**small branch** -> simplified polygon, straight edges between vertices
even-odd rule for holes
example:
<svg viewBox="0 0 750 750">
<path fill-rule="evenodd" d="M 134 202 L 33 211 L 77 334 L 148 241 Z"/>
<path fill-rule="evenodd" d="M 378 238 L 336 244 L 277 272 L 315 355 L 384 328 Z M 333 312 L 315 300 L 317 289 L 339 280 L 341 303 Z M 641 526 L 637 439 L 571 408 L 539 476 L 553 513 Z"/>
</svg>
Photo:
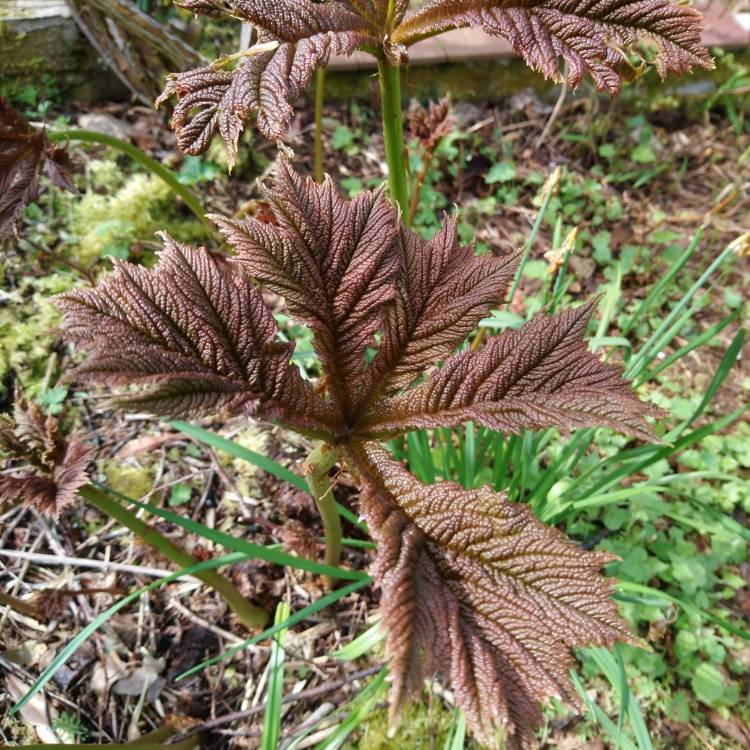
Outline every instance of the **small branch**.
<svg viewBox="0 0 750 750">
<path fill-rule="evenodd" d="M 85 500 L 135 533 L 142 541 L 151 546 L 180 567 L 188 567 L 200 562 L 163 535 L 153 527 L 146 524 L 119 502 L 88 484 L 78 492 Z M 213 569 L 195 573 L 199 579 L 216 590 L 224 599 L 246 628 L 253 630 L 264 626 L 268 620 L 268 612 L 251 604 L 229 580 Z"/>
<path fill-rule="evenodd" d="M 383 664 L 379 664 L 358 671 L 338 680 L 327 682 L 317 687 L 295 693 L 288 693 L 282 699 L 281 704 L 287 704 L 312 699 L 337 690 L 354 681 L 375 674 L 383 668 Z M 233 712 L 196 726 L 186 732 L 187 737 L 197 732 L 203 732 L 244 720 L 263 713 L 267 705 L 263 703 L 243 711 Z"/>
<path fill-rule="evenodd" d="M 46 622 L 47 618 L 45 614 L 37 607 L 25 601 L 16 598 L 0 591 L 0 605 L 7 606 L 31 618 L 40 622 Z"/>
<path fill-rule="evenodd" d="M 328 473 L 338 459 L 337 451 L 327 443 L 320 442 L 305 460 L 303 469 L 310 492 L 315 501 L 323 521 L 326 551 L 324 561 L 326 565 L 338 567 L 341 557 L 342 535 L 341 522 L 333 494 L 331 482 Z M 327 579 L 330 586 L 335 585 L 333 580 Z"/>
<path fill-rule="evenodd" d="M 567 78 L 562 82 L 560 93 L 548 120 L 542 132 L 535 143 L 535 150 L 538 150 L 544 143 L 548 137 L 554 124 L 560 113 L 563 107 L 569 88 L 567 82 Z"/>
</svg>

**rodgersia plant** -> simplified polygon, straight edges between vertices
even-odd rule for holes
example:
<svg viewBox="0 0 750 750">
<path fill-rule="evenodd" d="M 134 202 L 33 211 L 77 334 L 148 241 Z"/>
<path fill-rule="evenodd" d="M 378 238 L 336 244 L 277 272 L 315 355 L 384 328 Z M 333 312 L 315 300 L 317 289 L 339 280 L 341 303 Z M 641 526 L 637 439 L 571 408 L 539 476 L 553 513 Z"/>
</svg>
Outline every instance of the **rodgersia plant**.
<svg viewBox="0 0 750 750">
<path fill-rule="evenodd" d="M 325 526 L 327 564 L 339 563 L 341 530 L 327 474 L 337 462 L 351 471 L 361 485 L 359 508 L 378 547 L 372 570 L 378 586 L 390 660 L 392 713 L 432 675 L 443 676 L 478 740 L 494 747 L 501 736 L 509 747 L 528 747 L 541 720 L 540 702 L 551 696 L 576 701 L 569 677 L 572 647 L 634 640 L 610 596 L 613 583 L 600 573 L 610 555 L 582 549 L 522 506 L 487 488 L 467 490 L 449 481 L 426 487 L 390 455 L 381 442 L 414 429 L 449 427 L 469 421 L 511 434 L 528 429 L 606 426 L 648 441 L 654 436 L 645 417 L 659 412 L 637 398 L 614 365 L 604 363 L 587 349 L 583 336 L 594 302 L 556 315 L 539 314 L 522 327 L 488 338 L 480 349 L 461 347 L 478 322 L 499 304 L 516 273 L 517 257 L 479 257 L 458 242 L 455 223 L 450 218 L 430 241 L 424 241 L 402 222 L 409 203 L 403 148 L 399 73 L 411 44 L 450 28 L 475 25 L 508 38 L 529 65 L 549 76 L 557 75 L 559 60 L 567 62 L 571 86 L 589 72 L 598 87 L 616 93 L 625 49 L 644 32 L 658 43 L 657 65 L 662 75 L 711 64 L 700 44 L 699 14 L 664 0 L 509 2 L 505 0 L 431 0 L 411 12 L 405 0 L 352 0 L 316 3 L 305 0 L 186 0 L 184 6 L 198 12 L 239 17 L 259 28 L 259 45 L 211 66 L 173 76 L 164 94 L 179 97 L 173 118 L 180 148 L 193 154 L 205 150 L 217 130 L 225 140 L 231 163 L 244 122 L 255 114 L 260 132 L 279 141 L 290 124 L 292 103 L 332 54 L 364 49 L 378 57 L 391 201 L 380 190 L 344 200 L 329 177 L 319 184 L 296 173 L 286 157 L 279 157 L 274 184 L 266 192 L 273 219 L 212 217 L 236 252 L 231 258 L 179 244 L 166 236 L 158 264 L 151 270 L 123 262 L 95 288 L 75 290 L 61 297 L 70 339 L 89 353 L 71 377 L 115 386 L 121 404 L 163 415 L 190 417 L 230 410 L 300 433 L 318 442 L 305 469 Z M 282 296 L 290 314 L 310 328 L 323 375 L 315 386 L 290 362 L 294 344 L 284 342 L 258 286 Z"/>
<path fill-rule="evenodd" d="M 237 253 L 229 259 L 164 238 L 165 248 L 152 271 L 124 262 L 94 289 L 74 290 L 61 297 L 69 337 L 89 354 L 71 376 L 123 387 L 118 399 L 127 406 L 182 418 L 228 410 L 272 422 L 321 442 L 307 466 L 325 519 L 330 563 L 336 560 L 337 533 L 325 476 L 335 462 L 343 463 L 361 482 L 360 509 L 379 547 L 372 571 L 383 592 L 381 609 L 388 634 L 394 711 L 432 673 L 445 676 L 477 737 L 490 745 L 499 730 L 512 746 L 527 746 L 540 719 L 539 701 L 551 695 L 574 699 L 568 676 L 571 647 L 586 644 L 605 645 L 632 638 L 610 597 L 611 583 L 598 572 L 610 555 L 582 550 L 523 507 L 486 488 L 469 491 L 452 482 L 426 487 L 391 457 L 380 442 L 414 428 L 452 426 L 467 420 L 508 432 L 554 426 L 565 429 L 602 424 L 647 440 L 653 435 L 643 416 L 657 412 L 635 396 L 614 365 L 604 364 L 588 350 L 582 338 L 593 303 L 553 316 L 539 314 L 522 328 L 491 337 L 480 350 L 453 353 L 509 287 L 518 259 L 481 257 L 459 244 L 452 220 L 428 243 L 406 228 L 382 191 L 364 193 L 344 201 L 329 177 L 321 185 L 298 175 L 282 156 L 273 187 L 266 192 L 275 220 L 215 218 Z M 279 342 L 277 325 L 254 281 L 283 297 L 290 313 L 310 327 L 324 376 L 316 388 L 290 362 L 293 344 Z"/>
</svg>

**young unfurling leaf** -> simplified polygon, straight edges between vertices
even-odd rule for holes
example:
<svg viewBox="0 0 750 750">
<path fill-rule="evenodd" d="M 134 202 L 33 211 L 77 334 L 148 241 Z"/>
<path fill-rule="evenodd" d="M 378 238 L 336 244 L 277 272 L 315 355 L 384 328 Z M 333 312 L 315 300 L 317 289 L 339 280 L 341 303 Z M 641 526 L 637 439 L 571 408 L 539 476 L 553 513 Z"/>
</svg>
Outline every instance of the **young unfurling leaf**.
<svg viewBox="0 0 750 750">
<path fill-rule="evenodd" d="M 35 199 L 38 193 L 40 172 L 44 171 L 54 185 L 63 189 L 75 191 L 71 179 L 73 167 L 66 147 L 50 145 L 45 129 L 35 129 L 0 97 L 0 239 L 9 232 L 15 220 L 26 205 Z"/>
<path fill-rule="evenodd" d="M 508 432 L 551 426 L 567 429 L 603 425 L 646 439 L 653 435 L 644 415 L 657 412 L 636 397 L 615 366 L 603 364 L 582 341 L 593 303 L 553 317 L 541 314 L 520 329 L 495 336 L 477 351 L 456 351 L 480 319 L 500 301 L 515 273 L 518 257 L 480 257 L 459 242 L 451 219 L 429 242 L 405 228 L 380 190 L 345 201 L 328 178 L 322 185 L 301 177 L 281 158 L 274 186 L 266 192 L 274 221 L 215 218 L 237 253 L 229 261 L 169 240 L 157 266 L 151 270 L 123 263 L 95 289 L 70 292 L 62 297 L 70 337 L 90 353 L 73 377 L 137 389 L 124 394 L 125 402 L 166 415 L 204 414 L 230 408 L 324 439 L 363 482 L 362 509 L 380 546 L 373 573 L 383 590 L 384 619 L 390 630 L 394 707 L 433 672 L 446 676 L 476 735 L 486 741 L 502 730 L 511 745 L 526 746 L 540 718 L 539 702 L 550 695 L 574 699 L 567 675 L 572 645 L 609 643 L 630 637 L 610 598 L 610 583 L 598 573 L 608 556 L 584 551 L 534 518 L 527 508 L 511 504 L 489 489 L 467 491 L 450 482 L 424 488 L 375 441 L 420 426 L 448 426 L 471 420 Z M 277 341 L 277 326 L 254 281 L 282 296 L 291 315 L 312 329 L 323 372 L 315 391 L 290 362 L 291 346 Z"/>
<path fill-rule="evenodd" d="M 258 27 L 260 43 L 278 42 L 278 48 L 243 59 L 233 71 L 220 71 L 207 67 L 173 76 L 161 99 L 176 95 L 178 99 L 173 118 L 180 148 L 192 154 L 204 152 L 217 129 L 226 143 L 231 164 L 234 159 L 237 139 L 245 121 L 257 114 L 259 131 L 276 142 L 288 129 L 292 116 L 291 106 L 309 83 L 316 68 L 326 65 L 333 54 L 349 54 L 359 48 L 398 65 L 408 61 L 408 46 L 453 28 L 480 27 L 490 34 L 505 37 L 529 66 L 548 77 L 557 77 L 563 60 L 568 66 L 568 83 L 575 88 L 588 73 L 599 89 L 615 94 L 619 91 L 623 52 L 643 36 L 657 42 L 656 66 L 662 76 L 687 72 L 694 66 L 712 67 L 711 59 L 700 43 L 701 15 L 696 9 L 668 0 L 608 0 L 594 4 L 579 0 L 430 0 L 407 12 L 408 1 L 369 0 L 187 0 L 181 4 L 197 13 L 240 18 Z"/>
<path fill-rule="evenodd" d="M 26 401 L 16 393 L 14 416 L 0 415 L 0 452 L 12 462 L 20 465 L 0 475 L 0 512 L 17 503 L 22 502 L 44 514 L 56 517 L 63 510 L 74 502 L 78 489 L 88 482 L 86 469 L 92 458 L 93 449 L 76 440 L 70 440 L 63 436 L 56 418 L 44 415 L 37 405 Z"/>
</svg>

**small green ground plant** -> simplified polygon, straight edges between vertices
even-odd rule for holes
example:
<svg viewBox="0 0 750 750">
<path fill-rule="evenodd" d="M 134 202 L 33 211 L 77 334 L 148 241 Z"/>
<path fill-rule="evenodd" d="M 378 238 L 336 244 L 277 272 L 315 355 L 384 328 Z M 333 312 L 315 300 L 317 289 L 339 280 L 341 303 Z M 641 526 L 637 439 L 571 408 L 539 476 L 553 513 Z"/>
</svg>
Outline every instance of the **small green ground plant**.
<svg viewBox="0 0 750 750">
<path fill-rule="evenodd" d="M 594 305 L 556 313 L 565 291 L 563 273 L 545 291 L 546 311 L 496 334 L 464 342 L 510 290 L 511 300 L 525 270 L 533 234 L 523 252 L 501 259 L 479 256 L 459 241 L 455 222 L 447 219 L 434 237 L 425 241 L 403 223 L 416 214 L 419 198 L 411 202 L 404 154 L 399 75 L 409 45 L 450 28 L 476 24 L 509 38 L 528 63 L 548 75 L 557 74 L 557 55 L 566 59 L 572 86 L 588 72 L 600 88 L 616 92 L 620 57 L 604 32 L 629 45 L 644 31 L 658 40 L 660 72 L 681 72 L 709 60 L 699 45 L 698 16 L 687 8 L 654 1 L 646 8 L 573 9 L 544 5 L 530 9 L 437 0 L 408 13 L 406 3 L 303 3 L 195 0 L 186 5 L 197 12 L 237 15 L 261 28 L 259 45 L 210 67 L 174 76 L 165 93 L 179 96 L 173 120 L 183 150 L 202 154 L 216 130 L 225 138 L 230 165 L 244 120 L 256 113 L 261 132 L 277 141 L 289 125 L 292 102 L 332 53 L 362 48 L 378 57 L 391 204 L 380 189 L 343 200 L 329 178 L 318 184 L 297 174 L 284 156 L 280 157 L 274 187 L 267 194 L 273 220 L 213 218 L 237 252 L 229 260 L 164 238 L 165 248 L 154 270 L 123 262 L 93 289 L 71 291 L 62 297 L 70 338 L 90 355 L 71 377 L 120 387 L 122 404 L 180 418 L 232 409 L 291 429 L 318 443 L 305 464 L 304 484 L 318 505 L 325 529 L 325 562 L 305 561 L 240 540 L 146 503 L 132 504 L 237 551 L 204 564 L 171 558 L 195 574 L 244 557 L 258 557 L 353 582 L 293 615 L 280 605 L 274 625 L 247 643 L 274 636 L 262 747 L 278 745 L 285 632 L 291 625 L 371 581 L 368 576 L 339 567 L 342 543 L 340 514 L 364 524 L 333 500 L 330 473 L 336 464 L 350 469 L 362 486 L 358 507 L 377 546 L 373 577 L 383 592 L 382 619 L 388 649 L 391 715 L 433 675 L 445 677 L 462 712 L 445 746 L 460 747 L 465 727 L 486 746 L 529 747 L 543 718 L 538 702 L 550 697 L 588 700 L 579 677 L 568 679 L 571 646 L 590 645 L 590 656 L 621 694 L 620 723 L 600 719 L 621 744 L 626 713 L 639 746 L 648 741 L 637 704 L 627 689 L 622 658 L 601 648 L 622 641 L 638 645 L 610 598 L 612 584 L 598 570 L 616 557 L 579 548 L 550 525 L 585 507 L 609 505 L 619 479 L 645 470 L 721 427 L 691 429 L 736 358 L 743 336 L 736 336 L 702 402 L 657 444 L 623 447 L 599 462 L 588 460 L 600 425 L 650 443 L 656 435 L 644 416 L 663 412 L 637 398 L 616 367 L 591 353 L 582 341 Z M 697 308 L 691 305 L 711 275 L 736 247 L 729 247 L 626 364 L 625 374 L 641 387 L 655 375 L 647 368 Z M 83 455 L 68 461 L 65 451 L 36 460 L 56 505 L 68 504 L 76 492 L 100 507 L 121 501 L 87 483 Z M 323 375 L 316 388 L 291 363 L 294 345 L 280 339 L 277 323 L 252 281 L 282 296 L 292 317 L 308 326 Z M 357 699 L 327 747 L 338 747 L 371 708 L 385 682 L 384 670 Z M 34 502 L 36 473 L 4 479 L 3 500 Z M 652 590 L 645 584 L 621 582 L 619 596 L 640 604 Z M 618 299 L 614 279 L 596 340 L 602 345 Z M 112 614 L 142 592 L 135 592 L 93 621 L 71 644 L 71 650 Z M 490 184 L 510 182 L 515 173 L 509 160 L 486 176 Z M 301 480 L 246 451 L 245 456 L 298 486 Z M 50 167 L 47 144 L 40 140 L 32 168 Z M 33 687 L 26 701 L 70 654 L 66 648 Z M 664 289 L 659 284 L 625 328 L 632 327 Z M 703 607 L 668 596 L 682 607 L 716 621 Z M 582 429 L 567 444 L 556 440 L 554 430 Z M 551 186 L 544 194 L 535 233 L 554 194 Z M 18 416 L 7 443 L 23 438 Z M 165 181 L 190 204 L 171 174 Z M 658 494 L 658 477 L 641 491 Z M 508 319 L 496 317 L 488 327 L 503 328 Z M 125 524 L 128 511 L 108 510 Z M 525 31 L 540 30 L 533 45 Z M 718 618 L 742 638 L 745 632 Z"/>
</svg>

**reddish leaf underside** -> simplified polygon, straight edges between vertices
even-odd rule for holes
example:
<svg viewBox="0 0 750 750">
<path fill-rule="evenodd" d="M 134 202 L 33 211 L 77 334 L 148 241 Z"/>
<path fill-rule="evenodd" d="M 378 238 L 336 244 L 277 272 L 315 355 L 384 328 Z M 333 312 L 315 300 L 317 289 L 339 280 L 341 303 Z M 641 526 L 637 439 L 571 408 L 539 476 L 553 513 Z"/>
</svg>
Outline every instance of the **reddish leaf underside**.
<svg viewBox="0 0 750 750">
<path fill-rule="evenodd" d="M 87 467 L 93 457 L 93 449 L 75 440 L 68 440 L 61 434 L 57 420 L 51 416 L 45 416 L 36 404 L 25 402 L 17 392 L 14 416 L 0 415 L 0 453 L 5 453 L 9 460 L 23 463 L 21 468 L 0 475 L 0 512 L 18 502 L 34 508 L 46 515 L 56 517 L 75 500 L 78 489 L 88 482 Z"/>
<path fill-rule="evenodd" d="M 381 611 L 388 633 L 387 643 L 392 677 L 390 704 L 395 715 L 406 698 L 420 691 L 424 679 L 438 674 L 445 677 L 475 736 L 489 747 L 496 747 L 498 736 L 505 737 L 507 748 L 530 747 L 542 718 L 540 702 L 552 696 L 577 703 L 568 675 L 573 662 L 570 648 L 585 645 L 606 645 L 633 640 L 611 597 L 612 580 L 600 575 L 601 566 L 613 559 L 608 553 L 584 551 L 559 531 L 540 522 L 526 506 L 514 504 L 488 489 L 466 490 L 454 482 L 425 486 L 391 458 L 386 450 L 372 443 L 360 447 L 355 460 L 364 479 L 360 505 L 379 548 L 371 571 L 382 590 Z"/>
</svg>

